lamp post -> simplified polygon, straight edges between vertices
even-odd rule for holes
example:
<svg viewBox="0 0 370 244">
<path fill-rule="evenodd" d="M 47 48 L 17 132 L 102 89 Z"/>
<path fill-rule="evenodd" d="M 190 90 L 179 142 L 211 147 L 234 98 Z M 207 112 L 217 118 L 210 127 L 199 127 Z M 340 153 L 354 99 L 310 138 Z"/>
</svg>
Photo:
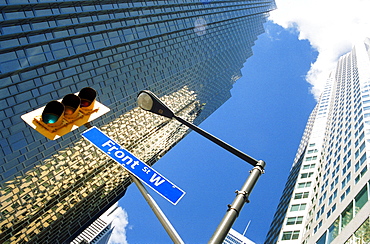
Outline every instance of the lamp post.
<svg viewBox="0 0 370 244">
<path fill-rule="evenodd" d="M 228 205 L 228 209 L 224 217 L 221 221 L 209 242 L 209 243 L 216 244 L 222 243 L 236 219 L 245 203 L 249 202 L 248 198 L 252 191 L 261 174 L 264 174 L 265 163 L 264 161 L 255 159 L 226 143 L 216 137 L 201 129 L 195 125 L 175 115 L 173 111 L 162 102 L 155 94 L 147 90 L 139 92 L 137 100 L 139 107 L 145 110 L 171 119 L 175 119 L 223 148 L 255 167 L 250 172 L 250 174 L 242 187 L 240 191 L 236 191 L 237 194 L 232 204 Z"/>
<path fill-rule="evenodd" d="M 147 191 L 144 186 L 139 179 L 138 179 L 132 174 L 130 174 L 131 179 L 135 184 L 138 188 L 140 192 L 143 196 L 162 225 L 173 242 L 175 244 L 184 244 L 184 243 L 181 238 L 172 225 L 160 208 L 155 201 L 150 195 Z"/>
</svg>

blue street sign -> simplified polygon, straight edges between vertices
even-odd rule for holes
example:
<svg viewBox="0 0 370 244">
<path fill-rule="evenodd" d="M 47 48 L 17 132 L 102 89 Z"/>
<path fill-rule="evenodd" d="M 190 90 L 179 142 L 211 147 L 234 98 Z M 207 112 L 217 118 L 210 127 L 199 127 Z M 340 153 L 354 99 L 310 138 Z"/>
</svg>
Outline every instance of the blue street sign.
<svg viewBox="0 0 370 244">
<path fill-rule="evenodd" d="M 155 170 L 147 165 L 106 135 L 97 128 L 93 127 L 82 133 L 82 136 L 88 140 L 107 155 L 122 165 L 130 172 L 147 185 L 163 197 L 173 204 L 176 205 L 186 193 L 181 189 L 168 180 Z"/>
</svg>

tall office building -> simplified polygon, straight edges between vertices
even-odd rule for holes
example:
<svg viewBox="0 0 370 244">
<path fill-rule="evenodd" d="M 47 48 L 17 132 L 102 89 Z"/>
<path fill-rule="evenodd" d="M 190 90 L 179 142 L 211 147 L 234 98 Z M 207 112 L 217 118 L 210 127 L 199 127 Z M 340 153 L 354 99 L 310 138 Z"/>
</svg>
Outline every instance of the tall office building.
<svg viewBox="0 0 370 244">
<path fill-rule="evenodd" d="M 92 244 L 107 244 L 115 227 L 113 221 L 115 217 L 113 212 L 118 211 L 119 207 L 118 208 L 118 203 L 116 203 L 102 215 L 88 226 L 86 229 L 73 240 L 69 244 L 81 244 L 85 243 Z"/>
<path fill-rule="evenodd" d="M 246 237 L 233 229 L 230 229 L 229 232 L 226 237 L 222 244 L 255 244 L 254 242 L 250 240 Z"/>
<path fill-rule="evenodd" d="M 154 92 L 180 116 L 198 125 L 228 99 L 234 82 L 241 76 L 240 70 L 247 58 L 252 55 L 251 48 L 258 35 L 264 32 L 263 26 L 269 11 L 275 8 L 274 0 L 224 1 L 177 0 L 173 1 L 124 1 L 112 0 L 90 1 L 56 0 L 0 0 L 0 134 L 0 178 L 1 188 L 0 243 L 60 243 L 69 242 L 88 226 L 90 220 L 96 219 L 113 204 L 123 196 L 130 181 L 127 174 L 122 167 L 109 159 L 80 136 L 82 127 L 54 141 L 50 141 L 32 129 L 21 120 L 21 115 L 43 106 L 48 102 L 79 91 L 82 87 L 93 87 L 97 92 L 99 101 L 112 110 L 92 123 L 142 160 L 152 165 L 186 135 L 187 129 L 178 123 L 144 112 L 136 107 L 136 96 L 140 90 L 148 89 Z"/>
<path fill-rule="evenodd" d="M 356 45 L 351 52 L 344 55 L 340 58 L 335 69 L 331 73 L 327 81 L 324 91 L 310 117 L 308 122 L 282 196 L 266 239 L 265 244 L 279 243 L 326 244 L 332 243 L 341 244 L 361 244 L 370 243 L 370 210 L 369 191 L 370 175 L 369 171 L 370 139 L 370 39 L 366 39 L 363 43 Z"/>
</svg>

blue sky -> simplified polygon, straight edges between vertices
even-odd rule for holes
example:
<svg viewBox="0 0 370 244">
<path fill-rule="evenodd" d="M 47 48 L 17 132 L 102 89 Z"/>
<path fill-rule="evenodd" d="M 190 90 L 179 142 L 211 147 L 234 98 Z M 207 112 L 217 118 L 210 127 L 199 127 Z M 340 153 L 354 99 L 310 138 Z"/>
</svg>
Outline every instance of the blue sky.
<svg viewBox="0 0 370 244">
<path fill-rule="evenodd" d="M 314 98 L 319 96 L 328 73 L 334 66 L 339 56 L 349 51 L 355 42 L 363 40 L 363 36 L 370 36 L 370 15 L 366 12 L 370 7 L 370 2 L 362 0 L 276 0 L 278 10 L 273 11 L 269 22 L 265 25 L 266 33 L 259 36 L 253 49 L 254 55 L 248 59 L 242 71 L 243 77 L 237 81 L 232 91 L 232 97 L 204 122 L 200 127 L 235 147 L 257 159 L 262 159 L 267 163 L 266 172 L 259 180 L 250 197 L 250 203 L 245 205 L 233 228 L 242 233 L 250 220 L 251 222 L 246 236 L 258 244 L 263 243 L 278 203 L 309 115 L 316 103 Z M 175 207 L 153 191 L 148 189 L 186 243 L 207 243 L 235 196 L 234 191 L 241 188 L 252 167 L 238 158 L 194 132 L 191 133 L 155 164 L 154 168 L 188 193 Z M 126 233 L 126 241 L 123 234 L 115 243 L 172 243 L 164 230 L 137 189 L 133 184 L 119 203 L 128 217 L 128 222 L 122 221 L 119 225 Z"/>
<path fill-rule="evenodd" d="M 245 205 L 241 214 L 234 225 L 234 229 L 242 233 L 247 224 L 251 220 L 246 236 L 257 243 L 263 242 L 285 183 L 309 114 L 315 105 L 315 101 L 309 90 L 309 85 L 305 80 L 305 75 L 318 54 L 311 49 L 308 41 L 298 41 L 297 34 L 270 22 L 266 26 L 270 33 L 260 36 L 253 50 L 254 54 L 246 63 L 242 70 L 243 76 L 232 89 L 232 98 L 200 125 L 201 128 L 257 159 L 262 159 L 267 163 L 266 172 L 260 179 L 250 197 L 251 203 Z M 212 235 L 227 209 L 227 204 L 231 204 L 235 196 L 234 191 L 241 188 L 252 167 L 238 158 L 194 132 L 191 132 L 186 138 L 155 164 L 154 168 L 187 192 L 178 205 L 173 206 L 154 192 L 149 190 L 186 243 L 206 243 Z M 134 185 L 129 187 L 125 197 L 118 203 L 128 212 L 127 243 L 172 243 L 169 238 L 143 198 Z"/>
</svg>

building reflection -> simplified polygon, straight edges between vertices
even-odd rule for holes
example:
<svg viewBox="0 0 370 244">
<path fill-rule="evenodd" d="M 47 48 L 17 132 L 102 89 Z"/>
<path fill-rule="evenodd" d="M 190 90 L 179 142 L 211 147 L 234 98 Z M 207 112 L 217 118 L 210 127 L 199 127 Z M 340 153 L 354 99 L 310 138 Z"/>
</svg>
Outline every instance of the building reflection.
<svg viewBox="0 0 370 244">
<path fill-rule="evenodd" d="M 22 121 L 21 116 L 65 95 L 79 91 L 82 87 L 92 87 L 98 92 L 98 101 L 110 108 L 110 112 L 91 122 L 142 160 L 151 165 L 155 162 L 187 134 L 187 129 L 175 122 L 136 109 L 136 97 L 139 91 L 147 89 L 153 91 L 181 117 L 198 125 L 231 97 L 230 91 L 237 79 L 241 77 L 240 69 L 252 53 L 252 47 L 258 36 L 264 32 L 263 26 L 270 11 L 276 8 L 274 0 L 256 1 L 150 1 L 73 1 L 67 0 L 50 2 L 35 0 L 6 0 L 0 4 L 0 199 L 0 243 L 66 243 L 88 226 L 88 222 L 95 219 L 123 196 L 130 181 L 121 166 L 111 161 L 81 137 L 82 127 L 51 142 Z"/>
<path fill-rule="evenodd" d="M 1 189 L 1 239 L 8 243 L 20 243 L 31 240 L 37 235 L 37 240 L 49 241 L 65 238 L 73 234 L 73 230 L 80 228 L 79 222 L 88 220 L 97 215 L 110 204 L 114 203 L 113 199 L 122 196 L 130 182 L 128 174 L 121 165 L 110 159 L 86 140 L 81 139 L 72 146 L 61 150 L 48 159 L 44 160 L 41 164 L 26 173 L 25 177 L 18 177 L 11 181 L 6 182 L 5 187 Z M 138 108 L 134 108 L 113 121 L 101 127 L 102 131 L 119 143 L 147 164 L 152 165 L 187 134 L 188 130 L 177 121 L 164 118 L 144 111 Z M 170 95 L 160 98 L 180 116 L 192 122 L 203 109 L 194 91 L 190 91 L 186 86 L 180 90 Z M 69 234 L 62 231 L 68 228 L 72 230 Z"/>
</svg>

